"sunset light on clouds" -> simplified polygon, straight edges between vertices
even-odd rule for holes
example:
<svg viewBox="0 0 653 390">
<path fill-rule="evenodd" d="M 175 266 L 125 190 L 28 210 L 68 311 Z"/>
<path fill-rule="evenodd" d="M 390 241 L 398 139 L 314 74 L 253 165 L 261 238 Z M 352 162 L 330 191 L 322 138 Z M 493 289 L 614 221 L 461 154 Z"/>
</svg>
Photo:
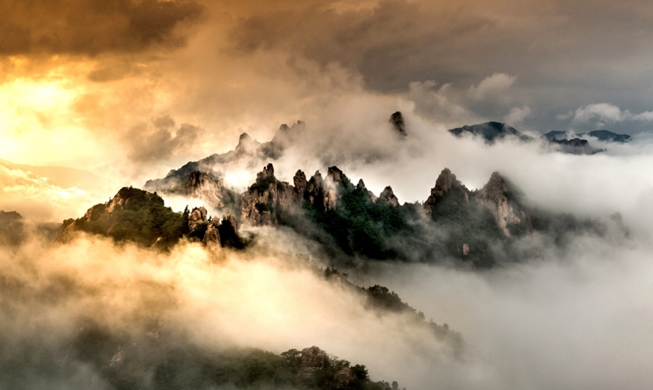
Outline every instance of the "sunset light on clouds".
<svg viewBox="0 0 653 390">
<path fill-rule="evenodd" d="M 63 0 L 0 0 L 0 325 L 0 389 L 371 389 L 650 389 L 653 384 L 652 294 L 653 258 L 653 9 L 649 1 L 477 0 L 443 1 L 415 0 Z"/>
</svg>

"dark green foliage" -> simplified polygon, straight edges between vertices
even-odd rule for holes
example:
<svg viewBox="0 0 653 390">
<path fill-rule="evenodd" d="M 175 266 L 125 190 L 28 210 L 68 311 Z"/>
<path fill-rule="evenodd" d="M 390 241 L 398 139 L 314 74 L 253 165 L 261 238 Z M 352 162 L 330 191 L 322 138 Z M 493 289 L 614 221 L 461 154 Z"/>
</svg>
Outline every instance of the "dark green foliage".
<svg viewBox="0 0 653 390">
<path fill-rule="evenodd" d="M 368 303 L 373 307 L 394 312 L 415 311 L 411 307 L 402 301 L 398 295 L 387 288 L 379 285 L 375 285 L 366 289 L 362 289 L 367 293 L 368 299 Z"/>
<path fill-rule="evenodd" d="M 276 183 L 276 178 L 272 175 L 268 175 L 270 176 L 257 177 L 256 182 L 250 186 L 249 190 L 252 192 L 256 191 L 257 192 L 262 193 L 267 190 L 268 190 L 271 184 Z"/>
<path fill-rule="evenodd" d="M 269 212 L 273 210 L 273 209 L 269 204 L 260 202 L 258 202 L 255 204 L 255 208 L 261 213 L 267 211 Z"/>
<path fill-rule="evenodd" d="M 173 212 L 169 207 L 165 207 L 163 199 L 156 194 L 133 188 L 122 188 L 116 196 L 123 199 L 122 205 L 116 206 L 112 212 L 108 212 L 107 205 L 101 204 L 92 207 L 90 211 L 90 220 L 81 218 L 74 221 L 77 229 L 90 233 L 108 236 L 119 242 L 131 241 L 147 247 L 155 245 L 160 248 L 168 248 L 178 242 L 180 238 L 189 233 L 188 228 L 188 212 L 180 213 Z M 69 220 L 64 222 L 64 226 L 71 224 Z"/>
<path fill-rule="evenodd" d="M 19 245 L 24 241 L 25 235 L 23 219 L 19 213 L 14 211 L 4 212 L 6 211 L 0 211 L 0 245 L 4 245 L 15 246 Z"/>
<path fill-rule="evenodd" d="M 74 337 L 67 352 L 68 365 L 82 363 L 93 367 L 102 379 L 117 389 L 138 389 L 151 390 L 234 388 L 238 389 L 271 388 L 364 390 L 391 390 L 387 382 L 372 382 L 364 365 L 351 365 L 348 361 L 332 358 L 315 346 L 301 351 L 292 349 L 279 355 L 261 350 L 247 348 L 230 350 L 212 351 L 195 345 L 182 339 L 176 340 L 163 336 L 153 339 L 141 336 L 118 334 L 93 322 L 87 322 Z M 310 356 L 318 356 L 322 364 L 315 365 Z M 62 370 L 55 370 L 54 375 L 61 375 Z M 90 383 L 79 383 L 83 387 Z"/>
<path fill-rule="evenodd" d="M 446 232 L 441 244 L 446 250 L 446 254 L 461 258 L 472 263 L 477 267 L 484 268 L 490 267 L 497 262 L 491 246 L 504 244 L 505 239 L 489 210 L 472 199 L 475 193 L 471 193 L 468 200 L 459 192 L 450 192 L 438 200 L 433 207 L 431 216 L 434 224 L 440 231 Z M 462 249 L 464 244 L 468 245 L 469 253 L 463 257 Z"/>
<path fill-rule="evenodd" d="M 325 244 L 335 244 L 339 250 L 348 255 L 356 255 L 381 260 L 399 258 L 401 254 L 391 243 L 397 239 L 410 236 L 414 233 L 413 228 L 409 221 L 411 211 L 409 207 L 402 206 L 394 207 L 384 202 L 373 202 L 368 192 L 354 187 L 346 176 L 342 173 L 342 180 L 338 189 L 340 197 L 335 208 L 330 210 L 323 210 L 323 201 L 317 198 L 313 203 L 306 201 L 303 206 L 306 218 L 318 226 L 318 231 L 313 233 L 313 238 L 318 240 Z M 294 227 L 296 230 L 309 231 L 298 218 L 285 215 L 281 222 Z"/>
<path fill-rule="evenodd" d="M 381 312 L 387 312 L 402 313 L 412 317 L 416 325 L 426 327 L 437 337 L 442 340 L 446 340 L 450 345 L 456 357 L 462 352 L 463 346 L 463 342 L 461 334 L 450 329 L 447 324 L 441 325 L 436 324 L 431 320 L 427 322 L 423 313 L 418 311 L 402 301 L 396 293 L 383 286 L 375 285 L 366 289 L 360 288 L 367 295 L 367 303 L 369 307 L 379 310 Z"/>
<path fill-rule="evenodd" d="M 563 213 L 557 214 L 553 214 L 537 210 L 530 211 L 533 229 L 546 234 L 553 239 L 553 243 L 557 246 L 564 247 L 573 235 L 584 234 L 589 234 L 601 236 L 605 233 L 606 227 L 594 220 L 586 219 L 577 219 L 574 215 Z"/>
<path fill-rule="evenodd" d="M 224 220 L 218 227 L 218 231 L 220 235 L 221 247 L 227 247 L 237 249 L 244 249 L 248 245 L 248 241 L 240 236 L 231 223 L 226 223 Z"/>
</svg>

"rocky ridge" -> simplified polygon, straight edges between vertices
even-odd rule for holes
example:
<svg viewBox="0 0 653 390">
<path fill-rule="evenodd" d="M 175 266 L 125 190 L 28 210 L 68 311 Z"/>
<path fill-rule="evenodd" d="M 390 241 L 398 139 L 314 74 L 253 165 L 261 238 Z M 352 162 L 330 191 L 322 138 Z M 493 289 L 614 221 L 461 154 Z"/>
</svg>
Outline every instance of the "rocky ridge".
<svg viewBox="0 0 653 390">
<path fill-rule="evenodd" d="M 196 174 L 205 175 L 212 180 L 212 185 L 219 185 L 223 191 L 217 199 L 212 199 L 216 203 L 224 202 L 225 192 L 223 185 L 223 178 L 226 172 L 235 167 L 253 168 L 261 164 L 265 161 L 275 160 L 282 156 L 286 148 L 292 144 L 297 135 L 304 130 L 305 125 L 301 120 L 290 126 L 282 124 L 271 141 L 262 143 L 255 140 L 245 132 L 240 135 L 238 143 L 234 149 L 225 153 L 211 155 L 201 160 L 188 162 L 178 169 L 170 171 L 164 178 L 149 180 L 143 185 L 145 190 L 169 193 L 185 194 L 189 191 L 194 191 L 194 185 L 208 182 L 206 177 L 199 183 L 191 179 L 191 175 Z"/>
<path fill-rule="evenodd" d="M 201 242 L 214 249 L 227 246 L 239 248 L 244 247 L 244 242 L 239 235 L 237 221 L 233 215 L 227 214 L 221 219 L 214 217 L 209 219 L 206 208 L 201 207 L 179 213 L 172 211 L 169 207 L 165 207 L 163 199 L 157 194 L 138 189 L 123 187 L 108 203 L 92 206 L 81 218 L 65 220 L 57 241 L 63 243 L 71 241 L 81 232 L 108 236 L 119 242 L 133 242 L 148 247 L 166 249 L 177 243 L 183 237 Z"/>
</svg>

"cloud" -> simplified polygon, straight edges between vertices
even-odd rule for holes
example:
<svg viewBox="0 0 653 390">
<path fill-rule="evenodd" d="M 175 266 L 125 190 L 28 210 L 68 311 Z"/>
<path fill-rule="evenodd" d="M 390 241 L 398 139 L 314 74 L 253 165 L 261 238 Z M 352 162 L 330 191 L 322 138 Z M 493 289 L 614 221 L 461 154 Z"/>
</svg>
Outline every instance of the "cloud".
<svg viewBox="0 0 653 390">
<path fill-rule="evenodd" d="M 62 383 L 61 388 L 68 388 L 73 383 L 96 383 L 112 379 L 111 364 L 131 359 L 150 361 L 143 353 L 172 350 L 179 356 L 199 350 L 208 352 L 208 356 L 232 354 L 242 348 L 258 348 L 278 353 L 294 348 L 301 349 L 315 345 L 334 355 L 368 367 L 372 378 L 409 382 L 415 367 L 432 363 L 454 361 L 450 349 L 427 330 L 413 324 L 401 314 L 382 315 L 365 307 L 365 298 L 346 286 L 330 282 L 302 250 L 296 237 L 270 232 L 265 247 L 242 252 L 210 253 L 198 244 L 180 244 L 168 254 L 129 245 L 118 246 L 103 237 L 83 237 L 69 244 L 48 246 L 38 241 L 29 241 L 15 252 L 0 248 L 2 275 L 3 308 L 13 315 L 0 317 L 1 339 L 5 353 L 0 356 L 1 383 Z M 148 382 L 155 367 L 139 366 L 137 371 L 123 374 Z M 173 366 L 177 373 L 202 367 Z M 91 331 L 97 338 L 83 339 L 84 331 Z M 155 355 L 154 362 L 158 364 L 166 357 Z M 39 354 L 29 354 L 37 345 Z M 402 364 L 405 369 L 403 373 L 396 372 Z"/>
<path fill-rule="evenodd" d="M 198 127 L 190 124 L 183 124 L 176 129 L 174 121 L 169 115 L 153 119 L 151 123 L 142 123 L 133 127 L 123 135 L 123 141 L 130 150 L 129 156 L 135 163 L 152 163 L 167 159 L 192 147 L 193 143 L 200 135 L 202 130 Z"/>
<path fill-rule="evenodd" d="M 528 118 L 533 115 L 533 111 L 527 106 L 521 107 L 515 107 L 511 108 L 508 114 L 504 117 L 504 121 L 508 124 L 514 125 L 523 122 Z"/>
<path fill-rule="evenodd" d="M 575 122 L 586 122 L 594 119 L 611 121 L 615 122 L 623 120 L 623 114 L 619 107 L 606 103 L 600 103 L 598 104 L 591 104 L 577 109 L 572 120 Z"/>
<path fill-rule="evenodd" d="M 495 95 L 500 94 L 512 86 L 517 78 L 503 73 L 494 73 L 493 75 L 484 79 L 477 85 L 472 85 L 469 89 L 469 93 L 473 98 L 478 100 L 485 99 L 489 97 L 496 98 Z"/>
<path fill-rule="evenodd" d="M 638 114 L 634 114 L 629 110 L 623 110 L 614 104 L 604 103 L 599 103 L 597 104 L 591 104 L 579 108 L 574 112 L 572 121 L 575 123 L 581 123 L 594 121 L 598 121 L 610 123 L 619 122 L 649 122 L 653 121 L 653 111 L 646 111 Z M 558 119 L 564 120 L 570 118 L 572 113 L 559 116 Z"/>
<path fill-rule="evenodd" d="M 199 3 L 191 1 L 169 1 L 147 0 L 142 1 L 122 0 L 110 0 L 99 3 L 91 0 L 76 0 L 53 3 L 46 0 L 38 0 L 27 3 L 8 0 L 2 0 L 0 6 L 0 55 L 51 54 L 67 54 L 96 55 L 106 52 L 135 52 L 157 45 L 177 47 L 184 43 L 184 37 L 176 31 L 183 23 L 196 21 L 203 9 Z"/>
</svg>

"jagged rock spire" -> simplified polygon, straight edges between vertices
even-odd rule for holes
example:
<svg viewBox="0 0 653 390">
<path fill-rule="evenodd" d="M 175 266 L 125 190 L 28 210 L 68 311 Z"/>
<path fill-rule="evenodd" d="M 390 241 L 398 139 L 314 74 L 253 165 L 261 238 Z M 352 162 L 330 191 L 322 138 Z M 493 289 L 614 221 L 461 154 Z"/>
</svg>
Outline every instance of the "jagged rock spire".
<svg viewBox="0 0 653 390">
<path fill-rule="evenodd" d="M 392 186 L 387 186 L 381 193 L 378 198 L 384 200 L 389 204 L 395 207 L 397 207 L 399 204 L 398 198 L 395 196 L 391 187 Z"/>
<path fill-rule="evenodd" d="M 507 182 L 498 172 L 493 172 L 488 183 L 475 195 L 475 200 L 489 209 L 493 216 L 501 232 L 507 237 L 511 235 L 509 227 L 512 225 L 526 224 L 528 230 L 532 230 L 528 215 L 521 209 L 517 203 L 511 200 L 511 190 Z"/>
<path fill-rule="evenodd" d="M 389 120 L 389 121 L 393 126 L 398 133 L 404 136 L 408 135 L 407 134 L 404 119 L 402 113 L 399 111 L 395 111 L 391 116 Z"/>
<path fill-rule="evenodd" d="M 433 208 L 444 196 L 450 193 L 454 193 L 466 202 L 469 200 L 469 191 L 456 177 L 448 168 L 444 168 L 436 180 L 434 188 L 431 189 L 431 194 L 424 204 L 424 209 L 427 214 L 432 214 Z"/>
</svg>

